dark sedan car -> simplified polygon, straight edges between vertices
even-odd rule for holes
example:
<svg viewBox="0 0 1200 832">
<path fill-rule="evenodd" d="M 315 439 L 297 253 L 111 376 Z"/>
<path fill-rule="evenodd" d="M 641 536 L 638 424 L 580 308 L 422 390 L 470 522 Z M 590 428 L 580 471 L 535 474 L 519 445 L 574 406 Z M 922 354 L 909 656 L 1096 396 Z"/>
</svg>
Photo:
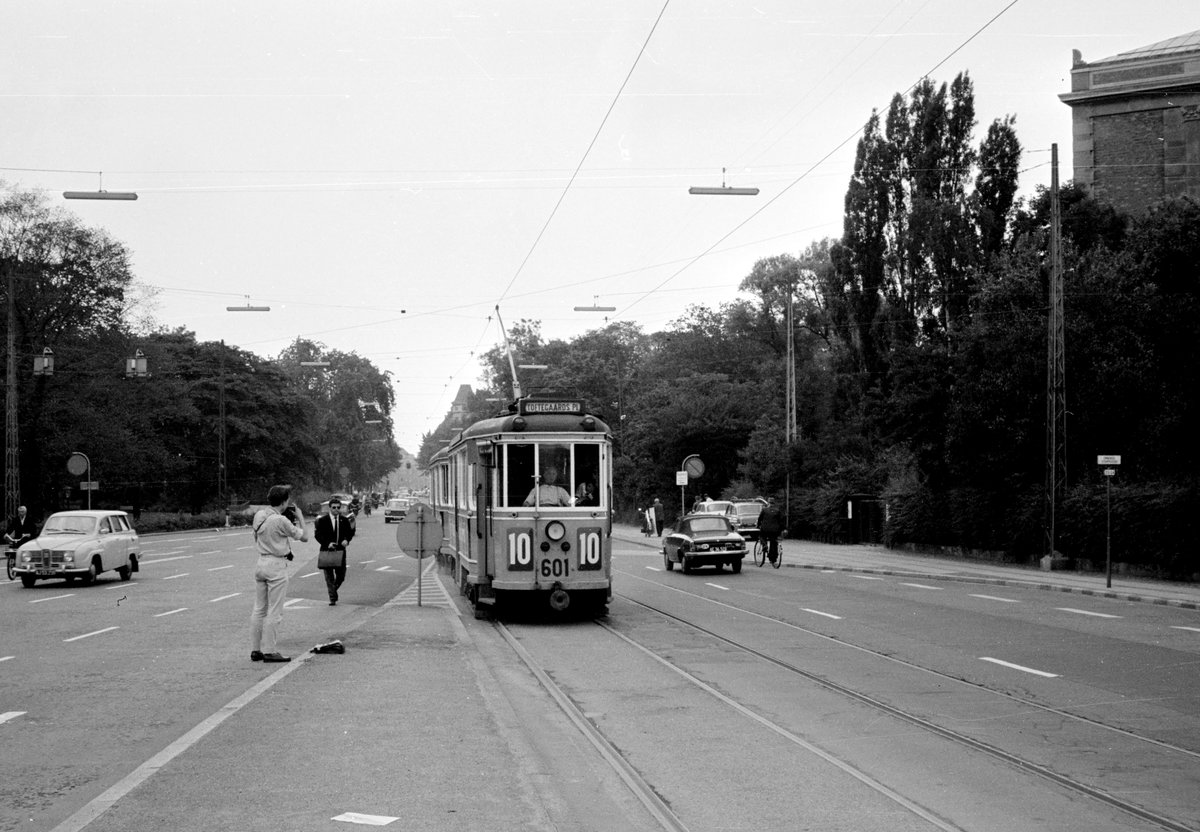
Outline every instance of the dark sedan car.
<svg viewBox="0 0 1200 832">
<path fill-rule="evenodd" d="M 664 565 L 667 571 L 671 571 L 676 563 L 681 564 L 682 571 L 687 573 L 697 566 L 712 565 L 719 569 L 727 563 L 734 573 L 741 571 L 742 561 L 746 554 L 745 539 L 737 533 L 728 517 L 722 514 L 689 514 L 682 519 L 675 528 L 664 537 L 663 547 Z"/>
</svg>

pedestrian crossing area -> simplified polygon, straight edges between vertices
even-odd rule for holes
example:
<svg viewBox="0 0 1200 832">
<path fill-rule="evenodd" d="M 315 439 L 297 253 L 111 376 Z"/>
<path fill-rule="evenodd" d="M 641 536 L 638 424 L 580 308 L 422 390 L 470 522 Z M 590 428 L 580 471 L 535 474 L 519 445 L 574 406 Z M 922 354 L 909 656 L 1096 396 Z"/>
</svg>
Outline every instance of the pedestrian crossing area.
<svg viewBox="0 0 1200 832">
<path fill-rule="evenodd" d="M 453 609 L 457 608 L 451 596 L 439 577 L 436 559 L 431 559 L 423 571 L 419 583 L 415 582 L 399 594 L 393 601 L 389 602 L 386 606 L 417 606 L 419 596 L 420 606 Z"/>
</svg>

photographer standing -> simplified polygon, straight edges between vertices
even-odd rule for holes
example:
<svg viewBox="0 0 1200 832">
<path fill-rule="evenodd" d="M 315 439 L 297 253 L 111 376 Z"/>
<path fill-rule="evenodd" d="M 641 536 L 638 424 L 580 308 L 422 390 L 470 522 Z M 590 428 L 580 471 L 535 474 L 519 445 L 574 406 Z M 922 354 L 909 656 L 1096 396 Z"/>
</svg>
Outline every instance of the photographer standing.
<svg viewBox="0 0 1200 832">
<path fill-rule="evenodd" d="M 277 633 L 280 622 L 288 584 L 287 566 L 292 557 L 290 540 L 308 541 L 302 513 L 290 500 L 291 487 L 287 485 L 275 485 L 269 490 L 268 499 L 270 507 L 259 510 L 255 515 L 252 525 L 256 545 L 259 555 L 255 573 L 256 588 L 255 601 L 251 619 L 251 661 L 287 662 L 291 659 L 277 652 Z M 295 523 L 285 515 L 294 511 Z"/>
<path fill-rule="evenodd" d="M 327 552 L 332 551 L 341 553 L 340 566 L 322 567 L 328 592 L 330 605 L 336 605 L 338 598 L 338 590 L 344 581 L 346 573 L 346 547 L 355 534 L 356 528 L 352 518 L 342 516 L 342 504 L 337 496 L 331 496 L 329 503 L 329 513 L 318 517 L 314 524 L 314 535 L 322 551 Z"/>
</svg>

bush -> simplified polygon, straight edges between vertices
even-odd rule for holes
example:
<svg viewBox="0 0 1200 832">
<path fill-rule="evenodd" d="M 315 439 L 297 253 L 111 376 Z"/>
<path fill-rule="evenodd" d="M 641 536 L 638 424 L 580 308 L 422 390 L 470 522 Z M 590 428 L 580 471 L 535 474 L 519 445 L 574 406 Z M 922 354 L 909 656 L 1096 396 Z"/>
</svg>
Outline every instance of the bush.
<svg viewBox="0 0 1200 832">
<path fill-rule="evenodd" d="M 136 531 L 140 534 L 217 528 L 225 526 L 225 513 L 221 511 L 212 511 L 199 514 L 187 514 L 180 512 L 157 512 L 143 511 L 134 524 Z M 248 526 L 252 515 L 245 512 L 230 512 L 229 520 L 230 526 Z"/>
</svg>

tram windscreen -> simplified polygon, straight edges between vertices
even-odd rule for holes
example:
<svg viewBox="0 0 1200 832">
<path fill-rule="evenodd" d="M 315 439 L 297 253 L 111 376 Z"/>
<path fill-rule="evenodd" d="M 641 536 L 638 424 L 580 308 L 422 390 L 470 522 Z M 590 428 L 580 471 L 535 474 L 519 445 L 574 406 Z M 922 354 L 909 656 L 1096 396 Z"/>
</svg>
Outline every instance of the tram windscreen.
<svg viewBox="0 0 1200 832">
<path fill-rule="evenodd" d="M 498 503 L 501 507 L 524 507 L 535 503 L 535 492 L 539 495 L 536 500 L 537 504 L 545 507 L 580 506 L 598 506 L 601 502 L 601 481 L 600 446 L 596 444 L 545 443 L 541 444 L 509 444 L 504 447 L 505 453 L 498 455 L 498 477 L 501 484 Z"/>
</svg>

